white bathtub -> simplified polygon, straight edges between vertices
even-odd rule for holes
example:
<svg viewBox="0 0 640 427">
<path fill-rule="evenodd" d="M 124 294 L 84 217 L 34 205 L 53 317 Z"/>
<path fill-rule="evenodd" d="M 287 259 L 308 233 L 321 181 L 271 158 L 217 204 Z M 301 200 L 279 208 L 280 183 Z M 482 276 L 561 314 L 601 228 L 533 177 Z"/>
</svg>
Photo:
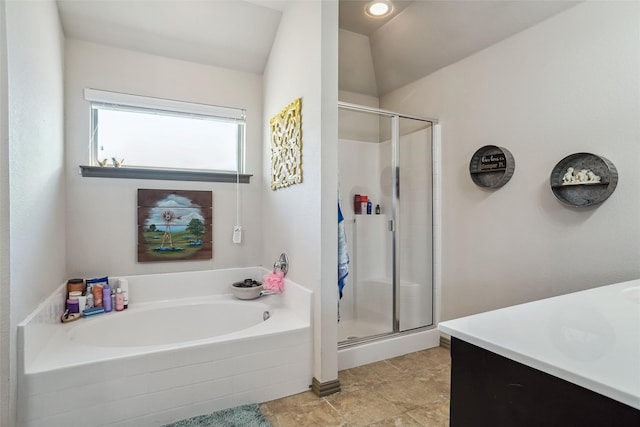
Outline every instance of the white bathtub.
<svg viewBox="0 0 640 427">
<path fill-rule="evenodd" d="M 19 326 L 20 366 L 18 408 L 19 426 L 157 426 L 177 420 L 242 404 L 266 401 L 307 390 L 312 378 L 311 292 L 287 280 L 284 294 L 267 296 L 251 301 L 238 301 L 229 292 L 231 283 L 249 277 L 258 279 L 268 272 L 260 268 L 250 268 L 127 277 L 130 288 L 130 307 L 125 311 L 107 313 L 65 324 L 58 322 L 64 285 Z M 178 293 L 182 298 L 167 298 Z"/>
<path fill-rule="evenodd" d="M 183 299 L 161 303 L 157 302 L 137 305 L 115 316 L 96 316 L 85 321 L 72 323 L 66 335 L 67 339 L 76 343 L 100 347 L 136 347 L 157 346 L 206 340 L 211 343 L 217 339 L 225 340 L 228 335 L 256 326 L 265 321 L 264 317 L 269 317 L 272 310 L 269 299 L 265 297 L 258 301 L 240 301 L 225 295 L 202 298 Z"/>
</svg>

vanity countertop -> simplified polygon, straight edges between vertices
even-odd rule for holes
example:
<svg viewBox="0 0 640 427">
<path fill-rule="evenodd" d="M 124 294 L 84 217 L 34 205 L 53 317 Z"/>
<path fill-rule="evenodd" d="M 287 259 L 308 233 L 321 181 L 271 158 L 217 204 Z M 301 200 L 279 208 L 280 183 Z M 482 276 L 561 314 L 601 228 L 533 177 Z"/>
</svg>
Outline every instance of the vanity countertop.
<svg viewBox="0 0 640 427">
<path fill-rule="evenodd" d="M 454 337 L 531 367 L 594 391 L 640 410 L 640 279 L 637 279 L 500 309 L 443 322 L 438 325 L 439 330 Z"/>
</svg>

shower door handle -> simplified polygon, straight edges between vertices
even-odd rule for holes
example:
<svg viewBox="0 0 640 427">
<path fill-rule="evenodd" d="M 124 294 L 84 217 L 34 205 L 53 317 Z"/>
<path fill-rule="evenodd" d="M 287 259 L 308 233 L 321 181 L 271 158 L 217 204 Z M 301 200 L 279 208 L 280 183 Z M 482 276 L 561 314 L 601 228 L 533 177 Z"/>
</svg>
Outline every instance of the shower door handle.
<svg viewBox="0 0 640 427">
<path fill-rule="evenodd" d="M 394 221 L 393 220 L 389 220 L 388 223 L 388 231 L 393 232 L 395 231 Z"/>
</svg>

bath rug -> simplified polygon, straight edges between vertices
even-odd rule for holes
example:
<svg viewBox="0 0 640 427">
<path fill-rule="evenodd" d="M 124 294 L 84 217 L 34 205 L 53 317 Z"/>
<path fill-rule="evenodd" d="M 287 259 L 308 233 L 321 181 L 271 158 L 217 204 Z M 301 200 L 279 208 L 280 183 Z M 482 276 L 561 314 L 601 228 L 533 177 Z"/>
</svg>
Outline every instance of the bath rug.
<svg viewBox="0 0 640 427">
<path fill-rule="evenodd" d="M 271 427 L 271 425 L 261 412 L 258 404 L 248 404 L 215 412 L 211 414 L 197 416 L 168 424 L 162 427 Z"/>
</svg>

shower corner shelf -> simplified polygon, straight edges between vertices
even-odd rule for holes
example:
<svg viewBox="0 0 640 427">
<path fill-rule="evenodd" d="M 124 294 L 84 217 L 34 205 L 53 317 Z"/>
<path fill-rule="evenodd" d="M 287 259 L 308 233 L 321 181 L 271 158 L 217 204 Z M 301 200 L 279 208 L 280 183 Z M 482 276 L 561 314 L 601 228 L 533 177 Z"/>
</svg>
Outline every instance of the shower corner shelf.
<svg viewBox="0 0 640 427">
<path fill-rule="evenodd" d="M 617 186 L 618 176 L 617 170 L 614 164 L 606 158 L 590 153 L 576 153 L 563 158 L 553 169 L 550 178 L 550 186 L 554 195 L 561 203 L 573 207 L 585 207 L 597 205 L 605 201 L 613 192 Z M 566 184 L 562 181 L 570 168 L 576 171 L 586 170 L 592 172 L 599 177 L 599 181 L 595 182 L 581 182 Z"/>
<path fill-rule="evenodd" d="M 505 185 L 512 178 L 515 168 L 515 162 L 511 153 L 505 148 L 492 145 L 488 145 L 482 147 L 475 152 L 471 159 L 469 169 L 471 178 L 474 183 L 480 187 L 488 189 L 496 189 Z"/>
</svg>

